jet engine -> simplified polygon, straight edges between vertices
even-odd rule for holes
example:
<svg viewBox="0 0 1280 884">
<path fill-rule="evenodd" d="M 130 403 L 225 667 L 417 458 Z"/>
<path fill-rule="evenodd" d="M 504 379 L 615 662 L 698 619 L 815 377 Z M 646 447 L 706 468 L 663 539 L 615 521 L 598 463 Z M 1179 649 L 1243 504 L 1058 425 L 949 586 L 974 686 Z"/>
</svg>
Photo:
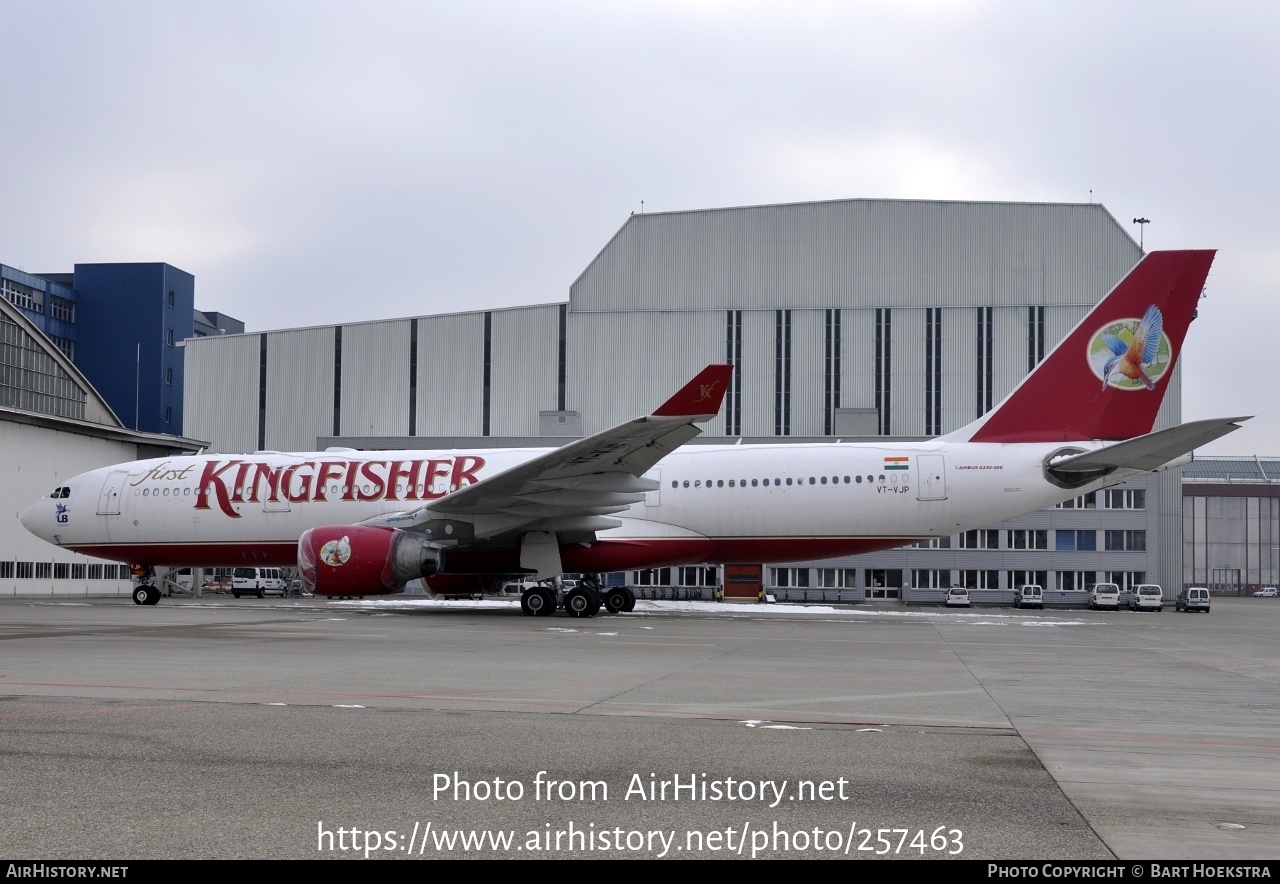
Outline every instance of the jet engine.
<svg viewBox="0 0 1280 884">
<path fill-rule="evenodd" d="M 298 566 L 307 591 L 323 596 L 348 596 L 399 593 L 410 580 L 435 574 L 440 568 L 441 550 L 433 546 L 425 534 L 382 527 L 340 525 L 312 528 L 303 533 L 298 542 Z"/>
</svg>

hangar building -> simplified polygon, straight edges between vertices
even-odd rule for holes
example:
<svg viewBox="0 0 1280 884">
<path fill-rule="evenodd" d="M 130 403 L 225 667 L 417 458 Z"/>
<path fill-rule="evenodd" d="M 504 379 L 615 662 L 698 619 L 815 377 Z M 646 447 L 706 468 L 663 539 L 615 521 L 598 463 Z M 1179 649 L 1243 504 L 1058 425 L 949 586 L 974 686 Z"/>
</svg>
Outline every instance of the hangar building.
<svg viewBox="0 0 1280 884">
<path fill-rule="evenodd" d="M 1140 248 L 1102 205 L 853 200 L 632 215 L 570 286 L 567 302 L 195 339 L 187 342 L 185 388 L 188 434 L 211 440 L 213 451 L 310 450 L 335 445 L 363 448 L 493 447 L 590 434 L 650 410 L 709 362 L 731 361 L 737 369 L 721 415 L 706 426 L 706 442 L 930 437 L 964 425 L 996 404 L 1141 257 Z M 945 539 L 947 544 L 769 570 L 770 586 L 828 588 L 851 598 L 959 583 L 993 590 L 1033 579 L 1051 589 L 1080 591 L 1096 581 L 1159 582 L 1175 592 L 1183 574 L 1179 477 L 1175 470 L 992 529 Z M 698 583 L 716 579 L 703 567 L 631 575 L 634 582 Z M 1180 422 L 1180 377 L 1175 371 L 1157 426 Z"/>
<path fill-rule="evenodd" d="M 62 349 L 53 342 L 9 298 L 0 298 L 0 452 L 0 475 L 8 512 L 0 522 L 0 596 L 76 596 L 129 595 L 131 588 L 128 566 L 72 553 L 40 540 L 25 530 L 19 520 L 22 511 L 59 486 L 60 480 L 97 468 L 126 461 L 197 451 L 203 443 L 188 439 L 128 429 Z M 64 498 L 61 517 L 75 519 L 98 510 L 97 495 L 91 501 Z"/>
</svg>

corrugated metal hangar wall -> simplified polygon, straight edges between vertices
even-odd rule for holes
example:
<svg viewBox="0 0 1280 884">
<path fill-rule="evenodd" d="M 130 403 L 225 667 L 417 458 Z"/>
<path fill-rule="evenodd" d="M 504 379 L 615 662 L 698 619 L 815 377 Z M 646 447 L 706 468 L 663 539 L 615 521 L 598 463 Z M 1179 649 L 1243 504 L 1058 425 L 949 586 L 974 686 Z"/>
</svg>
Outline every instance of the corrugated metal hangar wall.
<svg viewBox="0 0 1280 884">
<path fill-rule="evenodd" d="M 707 428 L 708 435 L 829 435 L 833 408 L 880 409 L 880 435 L 929 435 L 957 428 L 1005 395 L 1027 371 L 1140 257 L 1139 249 L 1101 205 L 1013 204 L 854 200 L 632 216 L 572 285 L 567 303 L 188 340 L 186 397 L 196 404 L 189 433 L 227 452 L 310 449 L 321 436 L 536 436 L 540 411 L 579 411 L 584 433 L 591 433 L 647 411 L 709 362 L 733 359 L 739 366 L 736 407 Z"/>
<path fill-rule="evenodd" d="M 570 287 L 568 303 L 190 340 L 186 357 L 187 433 L 224 452 L 314 449 L 320 437 L 528 437 L 546 434 L 546 412 L 577 413 L 585 435 L 649 411 L 709 362 L 731 361 L 739 367 L 722 414 L 705 429 L 708 436 L 936 435 L 962 426 L 998 402 L 1141 257 L 1139 248 L 1102 205 L 863 200 L 632 215 Z M 1161 480 L 1161 572 L 1180 576 L 1180 499 L 1177 471 Z M 1165 427 L 1181 420 L 1178 377 L 1158 423 Z"/>
</svg>

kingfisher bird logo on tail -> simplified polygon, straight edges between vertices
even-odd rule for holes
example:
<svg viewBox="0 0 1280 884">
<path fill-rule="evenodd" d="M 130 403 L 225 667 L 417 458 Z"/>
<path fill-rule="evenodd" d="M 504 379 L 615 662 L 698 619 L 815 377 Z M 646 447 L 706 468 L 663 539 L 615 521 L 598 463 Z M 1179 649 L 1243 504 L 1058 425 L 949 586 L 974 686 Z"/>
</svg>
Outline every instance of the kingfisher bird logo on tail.
<svg viewBox="0 0 1280 884">
<path fill-rule="evenodd" d="M 1169 366 L 1172 348 L 1168 339 L 1163 333 L 1163 317 L 1159 308 L 1152 304 L 1147 309 L 1141 320 L 1124 320 L 1108 325 L 1096 334 L 1090 344 L 1089 360 L 1103 383 L 1103 390 L 1109 385 L 1122 390 L 1143 389 L 1154 390 L 1157 380 L 1162 377 Z"/>
</svg>

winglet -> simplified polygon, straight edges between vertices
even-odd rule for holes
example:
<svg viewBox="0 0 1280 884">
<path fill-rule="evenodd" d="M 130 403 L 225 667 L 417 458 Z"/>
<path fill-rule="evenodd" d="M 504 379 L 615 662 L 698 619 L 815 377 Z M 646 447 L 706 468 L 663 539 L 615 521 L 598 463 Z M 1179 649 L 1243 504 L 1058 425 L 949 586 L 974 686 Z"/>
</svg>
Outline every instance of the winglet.
<svg viewBox="0 0 1280 884">
<path fill-rule="evenodd" d="M 727 364 L 713 364 L 708 366 L 653 412 L 653 416 L 666 417 L 680 417 L 708 419 L 716 415 L 720 410 L 734 367 Z"/>
</svg>

